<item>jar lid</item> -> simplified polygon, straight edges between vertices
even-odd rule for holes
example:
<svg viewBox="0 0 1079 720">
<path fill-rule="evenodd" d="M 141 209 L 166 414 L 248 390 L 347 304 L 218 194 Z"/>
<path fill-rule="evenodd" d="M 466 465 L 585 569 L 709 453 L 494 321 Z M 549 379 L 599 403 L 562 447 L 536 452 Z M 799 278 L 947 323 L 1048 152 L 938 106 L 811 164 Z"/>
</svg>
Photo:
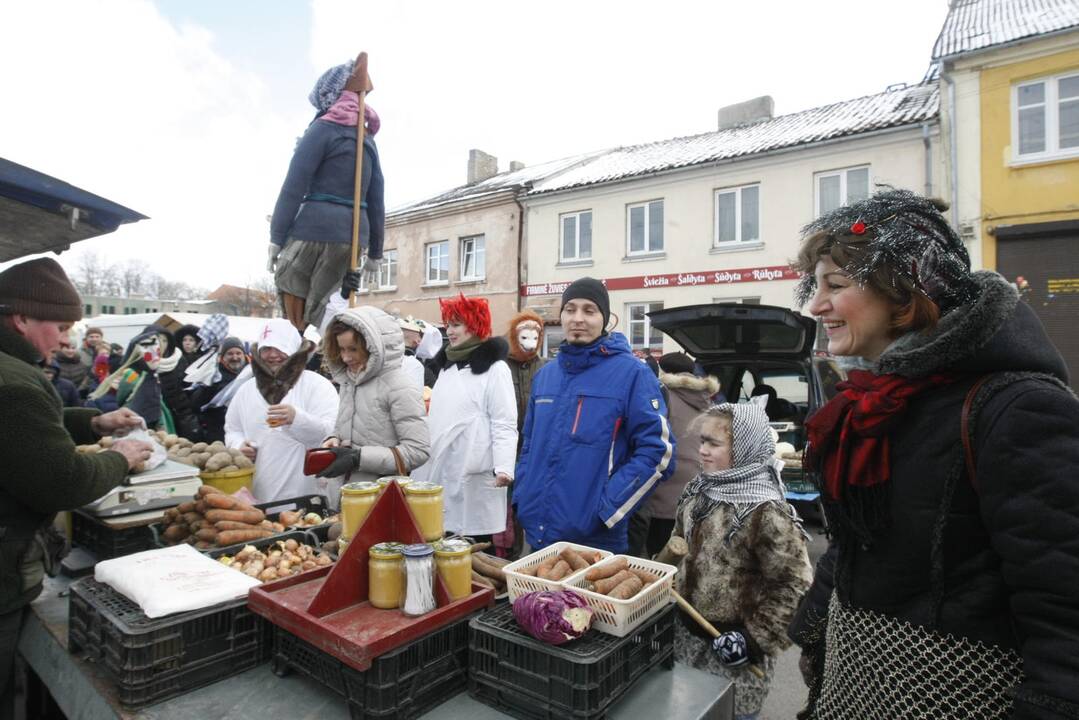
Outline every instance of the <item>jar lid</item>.
<svg viewBox="0 0 1079 720">
<path fill-rule="evenodd" d="M 408 558 L 420 558 L 430 556 L 434 551 L 430 544 L 423 543 L 419 543 L 417 544 L 411 544 L 404 547 L 403 552 L 404 556 Z"/>
<path fill-rule="evenodd" d="M 438 484 L 426 481 L 416 481 L 403 488 L 405 494 L 430 495 L 442 492 L 442 486 Z"/>
<path fill-rule="evenodd" d="M 342 486 L 341 493 L 345 495 L 358 495 L 376 493 L 379 489 L 379 484 L 368 481 L 353 481 Z"/>
<path fill-rule="evenodd" d="M 377 479 L 377 485 L 384 488 L 390 484 L 390 482 L 396 481 L 399 485 L 403 487 L 410 484 L 413 480 L 407 476 L 384 476 Z"/>
<path fill-rule="evenodd" d="M 442 556 L 457 556 L 469 553 L 471 547 L 469 543 L 459 538 L 450 538 L 438 542 L 434 544 L 435 554 Z"/>
<path fill-rule="evenodd" d="M 395 542 L 383 542 L 370 547 L 369 552 L 369 557 L 377 557 L 381 559 L 395 559 L 401 557 L 402 551 L 405 545 Z"/>
</svg>

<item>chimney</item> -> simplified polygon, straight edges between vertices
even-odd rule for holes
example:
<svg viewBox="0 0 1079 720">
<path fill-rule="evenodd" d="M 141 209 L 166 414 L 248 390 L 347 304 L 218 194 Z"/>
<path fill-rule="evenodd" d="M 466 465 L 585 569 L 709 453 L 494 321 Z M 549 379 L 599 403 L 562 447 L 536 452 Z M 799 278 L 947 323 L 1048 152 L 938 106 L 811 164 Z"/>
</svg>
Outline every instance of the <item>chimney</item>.
<svg viewBox="0 0 1079 720">
<path fill-rule="evenodd" d="M 497 162 L 497 158 L 477 149 L 470 149 L 469 154 L 467 184 L 471 185 L 485 180 L 498 174 Z"/>
<path fill-rule="evenodd" d="M 718 112 L 718 129 L 721 130 L 772 119 L 774 112 L 774 102 L 771 96 L 766 95 L 739 103 L 722 107 Z"/>
<path fill-rule="evenodd" d="M 526 167 L 525 163 L 518 161 L 514 160 L 510 161 L 509 168 L 509 172 L 516 172 L 521 170 Z"/>
</svg>

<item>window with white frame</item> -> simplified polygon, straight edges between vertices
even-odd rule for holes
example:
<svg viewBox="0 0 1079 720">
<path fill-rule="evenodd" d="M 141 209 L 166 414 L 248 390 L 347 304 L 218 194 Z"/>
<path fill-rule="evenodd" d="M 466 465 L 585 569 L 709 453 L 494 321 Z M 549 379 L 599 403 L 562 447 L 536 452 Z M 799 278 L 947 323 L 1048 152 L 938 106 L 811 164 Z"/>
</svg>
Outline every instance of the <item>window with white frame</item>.
<svg viewBox="0 0 1079 720">
<path fill-rule="evenodd" d="M 1014 156 L 1017 160 L 1024 161 L 1066 156 L 1079 155 L 1079 74 L 1073 73 L 1015 85 L 1013 89 L 1012 112 L 1012 144 Z"/>
<path fill-rule="evenodd" d="M 663 239 L 663 200 L 657 200 L 644 203 L 627 206 L 627 229 L 628 255 L 634 255 L 662 252 L 664 248 Z"/>
<path fill-rule="evenodd" d="M 746 186 L 717 190 L 715 194 L 716 208 L 716 229 L 714 245 L 718 247 L 736 245 L 740 243 L 760 242 L 760 186 L 755 184 Z"/>
<path fill-rule="evenodd" d="M 473 281 L 485 279 L 485 235 L 480 235 L 460 238 L 460 281 Z"/>
<path fill-rule="evenodd" d="M 377 275 L 377 289 L 383 290 L 396 288 L 397 283 L 398 261 L 398 250 L 386 250 L 380 263 Z M 360 287 L 360 292 L 364 292 L 369 290 L 364 276 L 361 276 Z"/>
<path fill-rule="evenodd" d="M 626 305 L 627 327 L 630 343 L 633 349 L 640 349 L 662 347 L 662 333 L 657 329 L 653 328 L 647 313 L 663 309 L 663 302 L 656 303 L 631 303 Z"/>
<path fill-rule="evenodd" d="M 815 174 L 816 215 L 820 216 L 839 207 L 851 204 L 868 198 L 870 183 L 870 166 L 860 166 Z"/>
<path fill-rule="evenodd" d="M 592 212 L 590 210 L 560 215 L 561 232 L 560 251 L 560 262 L 571 262 L 591 259 L 592 239 Z"/>
<path fill-rule="evenodd" d="M 426 269 L 426 284 L 437 284 L 448 283 L 449 277 L 449 240 L 439 241 L 425 245 Z"/>
</svg>

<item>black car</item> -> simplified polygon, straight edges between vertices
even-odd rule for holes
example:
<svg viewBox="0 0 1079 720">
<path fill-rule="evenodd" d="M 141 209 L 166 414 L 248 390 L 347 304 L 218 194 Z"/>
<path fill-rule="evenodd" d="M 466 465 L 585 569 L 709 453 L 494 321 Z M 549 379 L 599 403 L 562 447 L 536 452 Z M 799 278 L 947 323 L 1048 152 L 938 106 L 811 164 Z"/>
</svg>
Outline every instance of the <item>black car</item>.
<svg viewBox="0 0 1079 720">
<path fill-rule="evenodd" d="M 817 321 L 784 307 L 727 303 L 715 303 L 662 309 L 648 313 L 652 326 L 670 336 L 709 374 L 719 378 L 723 395 L 729 403 L 749 402 L 752 397 L 767 395 L 766 413 L 781 442 L 792 443 L 797 453 L 786 456 L 783 477 L 791 501 L 812 503 L 819 494 L 815 478 L 803 473 L 800 458 L 806 442 L 804 420 L 836 393 L 835 387 L 845 376 L 833 357 L 816 349 Z"/>
</svg>

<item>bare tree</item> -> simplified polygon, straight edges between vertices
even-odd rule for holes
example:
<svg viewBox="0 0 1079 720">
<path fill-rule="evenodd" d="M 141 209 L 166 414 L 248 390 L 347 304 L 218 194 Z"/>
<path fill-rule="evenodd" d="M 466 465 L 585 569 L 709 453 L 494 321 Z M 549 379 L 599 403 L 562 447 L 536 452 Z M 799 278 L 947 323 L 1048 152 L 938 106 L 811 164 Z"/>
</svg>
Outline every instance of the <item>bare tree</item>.
<svg viewBox="0 0 1079 720">
<path fill-rule="evenodd" d="M 76 274 L 75 283 L 81 294 L 98 295 L 101 288 L 102 276 L 107 263 L 96 251 L 87 250 L 80 254 L 76 264 Z"/>
<path fill-rule="evenodd" d="M 143 292 L 147 277 L 150 273 L 149 265 L 141 259 L 133 258 L 118 268 L 117 273 L 119 283 L 125 297 L 130 297 L 134 294 Z"/>
</svg>

